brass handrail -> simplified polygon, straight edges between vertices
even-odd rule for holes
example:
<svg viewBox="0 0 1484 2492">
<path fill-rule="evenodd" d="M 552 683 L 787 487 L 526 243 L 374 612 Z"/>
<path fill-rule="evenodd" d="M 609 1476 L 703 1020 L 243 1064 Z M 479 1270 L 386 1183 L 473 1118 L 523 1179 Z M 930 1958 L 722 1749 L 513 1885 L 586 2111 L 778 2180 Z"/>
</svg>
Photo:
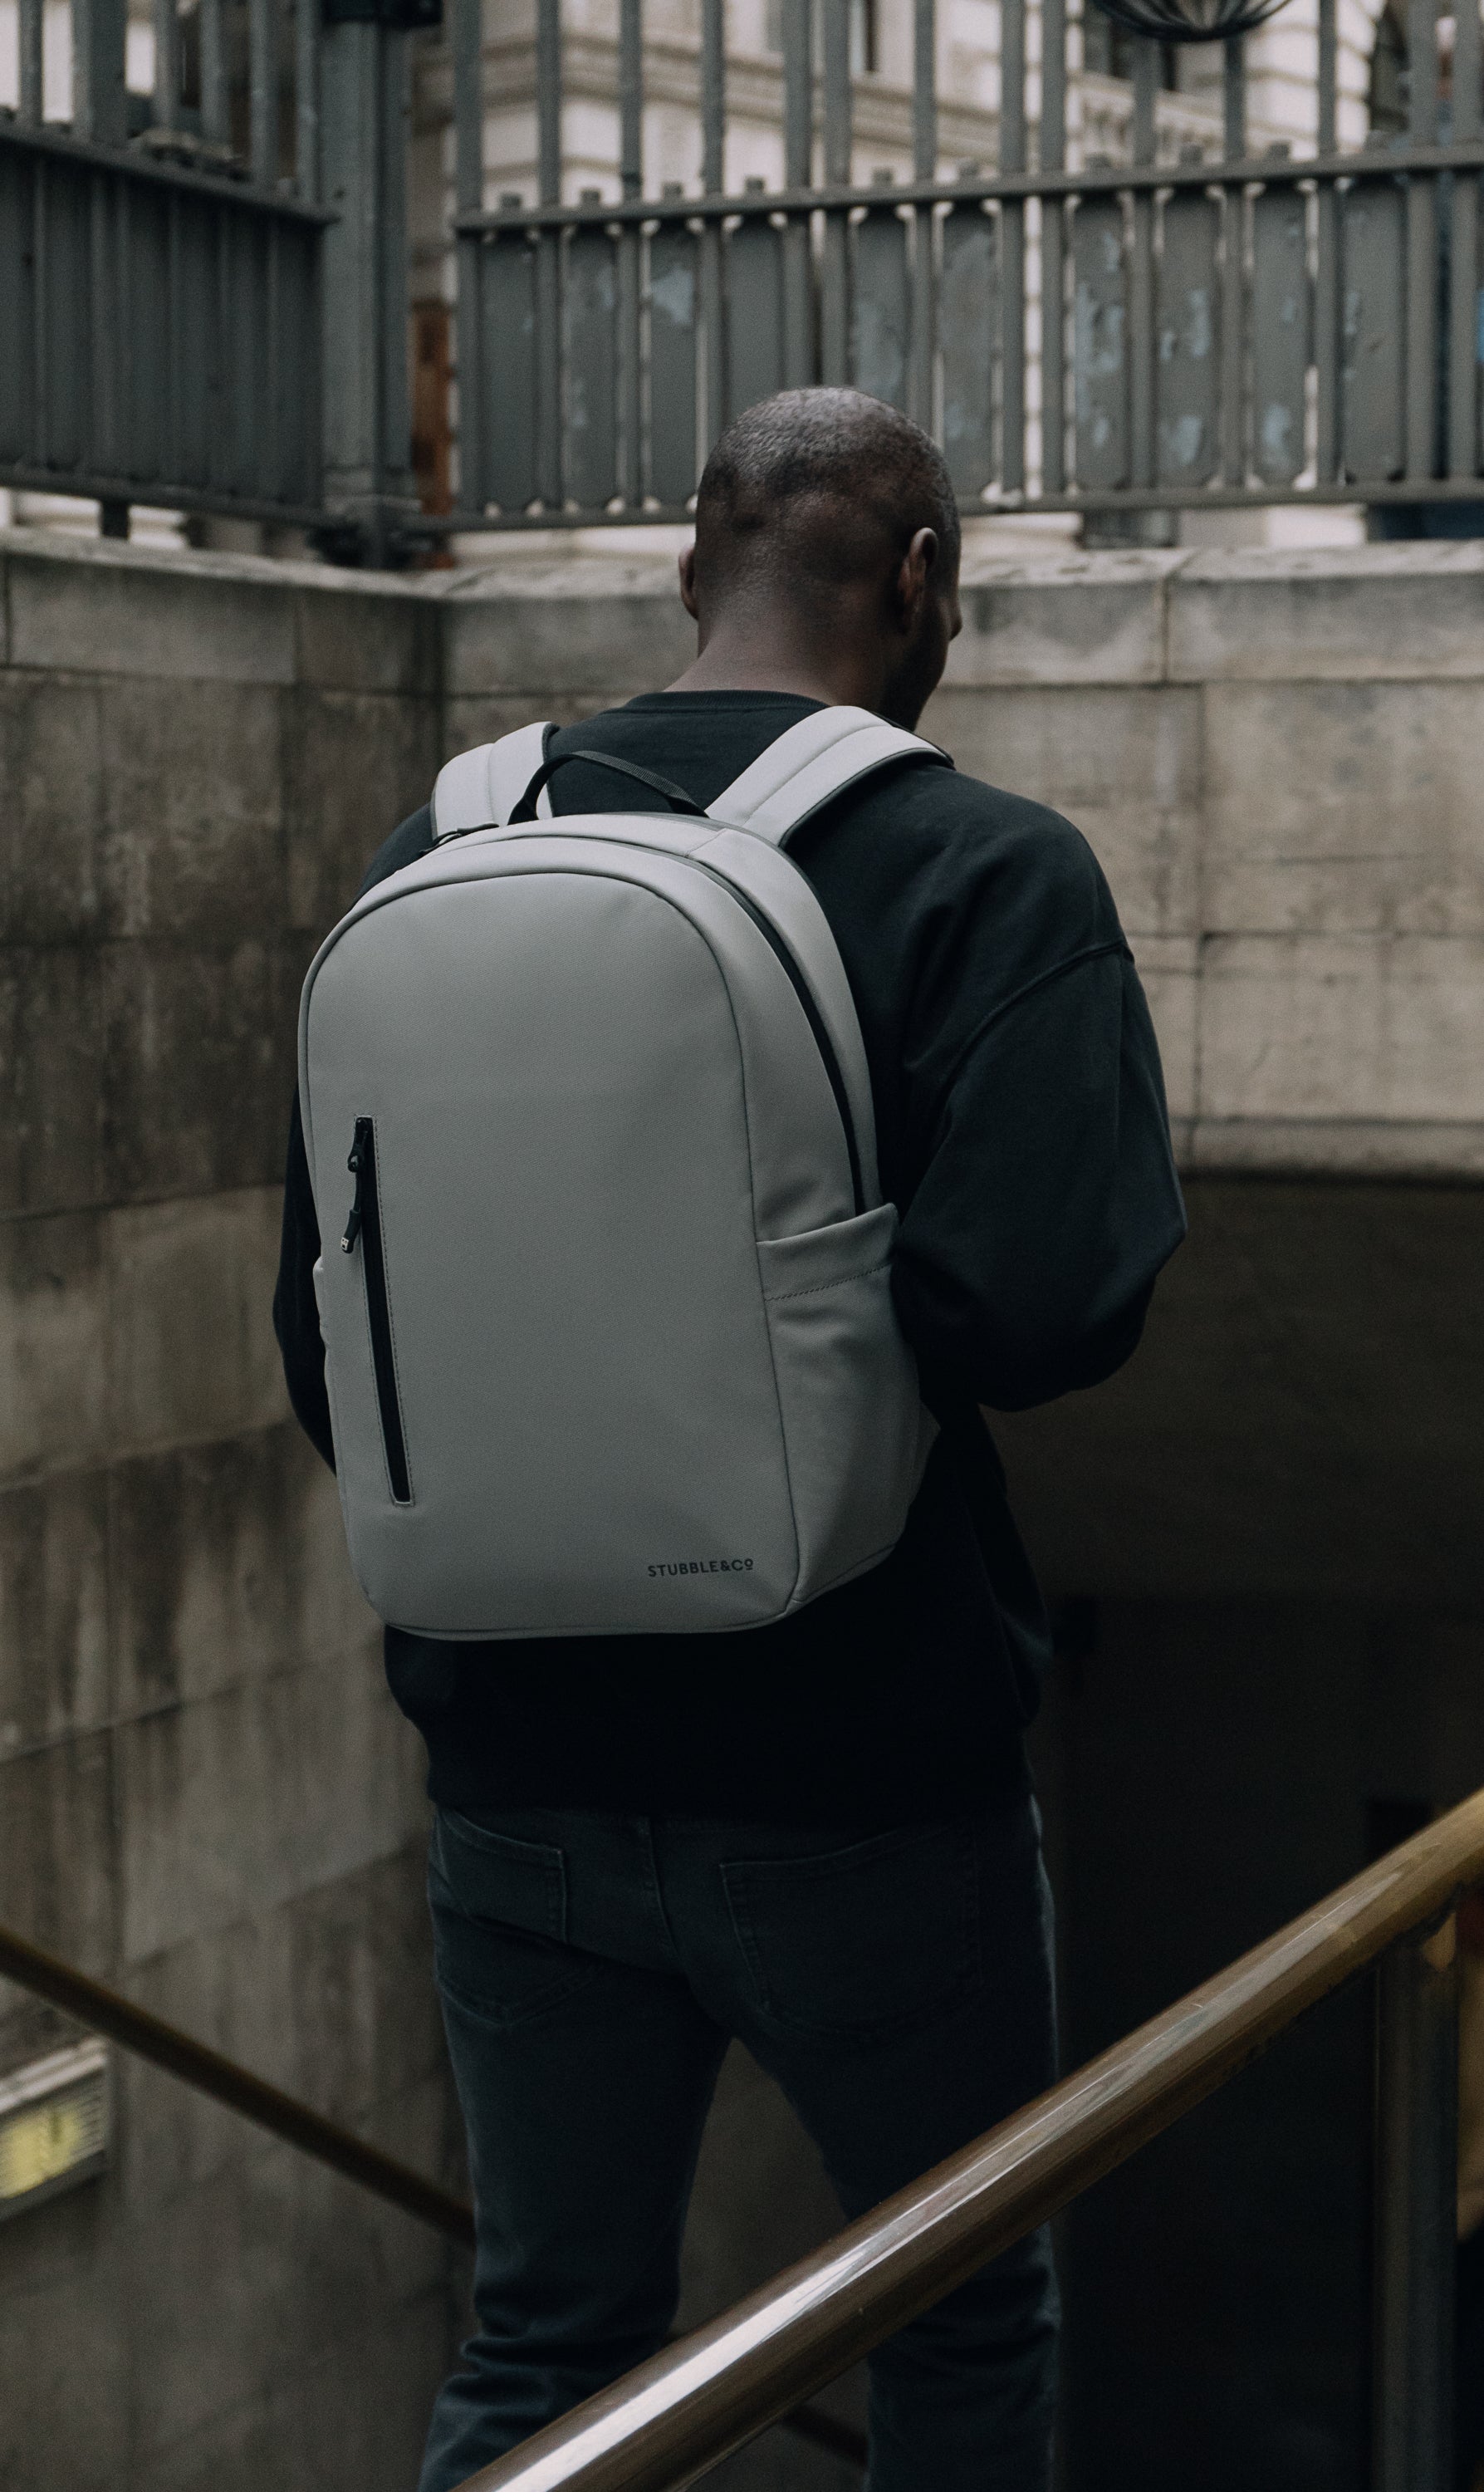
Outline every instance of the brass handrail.
<svg viewBox="0 0 1484 2492">
<path fill-rule="evenodd" d="M 474 2220 L 469 2206 L 236 2063 L 10 1930 L 0 1927 L 0 1973 L 128 2049 L 161 2067 L 468 2248 L 474 2245 Z"/>
<path fill-rule="evenodd" d="M 681 2492 L 689 2484 L 1087 2188 L 1232 2077 L 1301 2013 L 1372 1964 L 1398 1940 L 1433 1921 L 1484 1874 L 1484 1793 L 1422 1831 L 1077 2073 L 724 2314 L 467 2479 L 460 2492 Z"/>
</svg>

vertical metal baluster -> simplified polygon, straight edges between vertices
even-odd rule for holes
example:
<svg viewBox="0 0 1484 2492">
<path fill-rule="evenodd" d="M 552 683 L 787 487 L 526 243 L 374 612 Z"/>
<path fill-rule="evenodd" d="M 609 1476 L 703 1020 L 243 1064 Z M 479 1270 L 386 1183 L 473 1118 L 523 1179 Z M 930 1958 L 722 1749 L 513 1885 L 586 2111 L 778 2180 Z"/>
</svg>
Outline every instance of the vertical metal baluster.
<svg viewBox="0 0 1484 2492">
<path fill-rule="evenodd" d="M 1130 275 L 1131 381 L 1130 404 L 1132 481 L 1137 488 L 1154 483 L 1154 199 L 1152 192 L 1140 190 L 1133 196 L 1133 260 Z M 1154 39 L 1135 40 L 1134 74 L 1133 161 L 1139 168 L 1154 164 L 1156 149 L 1155 114 L 1161 54 Z"/>
<path fill-rule="evenodd" d="M 263 421 L 256 443 L 256 491 L 261 498 L 272 498 L 281 491 L 282 428 L 281 396 L 282 381 L 281 350 L 282 330 L 281 315 L 282 294 L 279 244 L 282 226 L 277 219 L 265 220 L 267 248 L 263 296 L 264 342 Z M 407 445 L 403 445 L 401 460 L 393 464 L 407 465 Z"/>
<path fill-rule="evenodd" d="M 1224 153 L 1228 162 L 1238 162 L 1245 158 L 1247 142 L 1246 122 L 1246 81 L 1243 39 L 1225 42 L 1223 48 L 1223 134 Z"/>
<path fill-rule="evenodd" d="M 273 189 L 277 173 L 277 28 L 275 0 L 249 0 L 250 176 L 255 187 Z"/>
<path fill-rule="evenodd" d="M 1406 327 L 1407 379 L 1407 476 L 1410 481 L 1428 480 L 1436 471 L 1439 382 L 1437 327 L 1437 175 L 1411 173 L 1407 184 L 1408 285 Z M 1409 0 L 1409 44 L 1410 89 L 1410 136 L 1412 146 L 1434 146 L 1438 131 L 1437 0 Z"/>
<path fill-rule="evenodd" d="M 168 435 L 166 476 L 179 480 L 185 471 L 187 395 L 185 376 L 188 364 L 194 360 L 195 340 L 188 335 L 184 318 L 181 223 L 183 201 L 178 192 L 169 196 L 166 266 L 167 339 L 165 425 Z M 147 454 L 150 444 L 141 442 L 138 448 Z"/>
<path fill-rule="evenodd" d="M 935 218 L 932 203 L 918 203 L 913 210 L 911 311 L 911 344 L 907 379 L 907 407 L 913 418 L 927 430 L 934 430 L 934 378 L 935 288 Z M 914 0 L 913 161 L 915 177 L 920 183 L 935 178 L 937 159 L 936 47 L 936 0 Z"/>
<path fill-rule="evenodd" d="M 1479 177 L 1461 171 L 1453 178 L 1449 318 L 1449 385 L 1447 468 L 1452 477 L 1472 477 L 1479 467 L 1478 317 L 1479 267 Z M 1465 0 L 1456 10 L 1452 94 L 1452 134 L 1455 145 L 1477 141 L 1481 126 L 1481 28 L 1477 0 Z"/>
<path fill-rule="evenodd" d="M 52 263 L 50 205 L 47 158 L 42 155 L 33 167 L 32 213 L 31 327 L 29 340 L 33 394 L 31 437 L 36 441 L 38 463 L 45 467 L 50 459 L 53 432 L 51 373 L 47 326 Z"/>
<path fill-rule="evenodd" d="M 1321 183 L 1317 199 L 1318 257 L 1316 295 L 1317 471 L 1321 487 L 1336 481 L 1339 464 L 1339 413 L 1338 381 L 1340 346 L 1339 204 L 1335 183 L 1331 178 Z M 1319 0 L 1318 113 L 1318 151 L 1321 157 L 1333 155 L 1337 146 L 1337 0 Z"/>
<path fill-rule="evenodd" d="M 1293 487 L 1307 462 L 1307 380 L 1313 351 L 1308 203 L 1301 190 L 1275 177 L 1253 201 L 1250 333 L 1251 401 L 1250 455 L 1256 478 L 1266 486 Z M 1289 158 L 1284 143 L 1266 151 L 1276 165 Z"/>
<path fill-rule="evenodd" d="M 703 368 L 703 408 L 697 434 L 704 457 L 723 428 L 727 392 L 722 270 L 722 230 L 719 219 L 707 219 L 701 233 L 700 282 Z M 725 183 L 726 90 L 726 0 L 702 0 L 701 35 L 702 188 L 709 196 L 721 196 Z"/>
<path fill-rule="evenodd" d="M 596 221 L 574 228 L 568 233 L 562 278 L 563 344 L 567 400 L 564 490 L 567 503 L 587 512 L 602 512 L 618 490 L 618 427 L 620 373 L 617 236 Z M 589 204 L 601 197 L 597 190 L 584 190 L 579 197 Z"/>
<path fill-rule="evenodd" d="M 823 111 L 824 175 L 827 184 L 848 185 L 851 179 L 852 117 L 849 0 L 823 0 Z"/>
<path fill-rule="evenodd" d="M 849 37 L 849 0 L 823 0 L 824 178 L 832 186 L 847 186 L 851 180 L 852 134 Z M 849 380 L 848 211 L 842 208 L 826 211 L 822 279 L 821 359 L 823 381 L 838 385 Z"/>
<path fill-rule="evenodd" d="M 556 229 L 542 230 L 537 253 L 537 402 L 538 488 L 541 500 L 549 509 L 561 506 L 564 425 L 561 387 L 561 342 L 560 235 Z M 562 71 L 560 0 L 537 0 L 538 197 L 543 205 L 556 203 L 561 193 Z"/>
<path fill-rule="evenodd" d="M 642 154 L 643 138 L 642 0 L 619 0 L 619 50 L 620 178 L 623 198 L 637 198 L 642 194 Z"/>
<path fill-rule="evenodd" d="M 134 355 L 131 323 L 115 318 L 121 296 L 125 315 L 130 308 L 123 287 L 117 296 L 109 282 L 108 259 L 110 240 L 126 267 L 130 237 L 128 191 L 115 175 L 94 169 L 89 180 L 87 380 L 80 435 L 83 467 L 113 476 L 122 470 L 119 381 L 131 378 Z M 128 502 L 103 500 L 100 513 L 101 534 L 128 538 Z"/>
<path fill-rule="evenodd" d="M 785 183 L 789 190 L 808 191 L 813 178 L 813 10 L 808 0 L 786 0 L 784 14 L 785 141 Z M 787 387 L 806 386 L 816 375 L 811 219 L 805 214 L 790 217 L 784 234 L 784 369 Z"/>
<path fill-rule="evenodd" d="M 319 15 L 315 0 L 295 0 L 295 189 L 301 201 L 316 202 L 319 194 L 319 77 L 320 66 Z"/>
<path fill-rule="evenodd" d="M 225 146 L 229 136 L 227 90 L 223 23 L 223 0 L 200 0 L 201 124 L 203 138 L 213 146 Z M 307 5 L 317 14 L 317 0 L 307 0 Z"/>
<path fill-rule="evenodd" d="M 1235 486 L 1244 482 L 1246 462 L 1244 410 L 1244 353 L 1245 289 L 1244 250 L 1245 201 L 1240 184 L 1228 184 L 1223 191 L 1222 366 L 1222 471 L 1225 484 Z M 1228 165 L 1242 161 L 1246 152 L 1246 81 L 1242 40 L 1224 44 L 1224 153 Z"/>
<path fill-rule="evenodd" d="M 379 226 L 379 265 L 381 366 L 379 384 L 381 414 L 380 470 L 382 493 L 414 502 L 408 339 L 408 293 L 409 268 L 406 185 L 411 99 L 411 45 L 408 32 L 389 29 L 381 38 L 381 142 L 384 170 Z M 384 564 L 388 555 L 383 549 L 376 558 Z M 277 78 L 269 92 L 277 96 Z"/>
<path fill-rule="evenodd" d="M 153 85 L 153 113 L 155 126 L 165 131 L 174 131 L 179 125 L 181 95 L 180 29 L 176 0 L 155 0 L 154 15 L 155 56 Z"/>
<path fill-rule="evenodd" d="M 1407 371 L 1405 354 L 1398 350 L 1407 329 L 1407 205 L 1405 180 L 1388 170 L 1368 173 L 1361 159 L 1343 197 L 1340 214 L 1343 317 L 1340 407 L 1343 476 L 1347 483 L 1392 483 L 1405 473 L 1407 445 Z M 1385 166 L 1385 152 L 1369 162 Z"/>
<path fill-rule="evenodd" d="M 1404 1940 L 1381 1960 L 1377 1976 L 1375 2266 L 1373 2377 L 1373 2492 L 1426 2492 L 1452 2484 L 1452 2376 L 1457 2154 L 1458 1985 L 1451 1924 L 1431 1941 Z"/>
<path fill-rule="evenodd" d="M 619 486 L 624 504 L 637 511 L 642 503 L 640 283 L 641 229 L 637 225 L 624 225 L 618 242 Z M 620 178 L 623 198 L 638 199 L 643 193 L 643 125 L 642 0 L 620 0 L 619 41 Z"/>
<path fill-rule="evenodd" d="M 1205 485 L 1216 476 L 1219 464 L 1219 369 L 1214 347 L 1218 321 L 1220 212 L 1214 200 L 1198 190 L 1180 190 L 1165 200 L 1160 215 L 1159 249 L 1155 282 L 1154 441 L 1156 482 L 1180 486 Z M 1201 162 L 1202 150 L 1197 144 L 1182 148 L 1182 162 Z M 1299 437 L 1301 443 L 1304 395 L 1301 381 Z M 1305 319 L 1301 333 L 1307 343 L 1310 323 Z"/>
<path fill-rule="evenodd" d="M 18 38 L 18 118 L 23 126 L 39 124 L 43 120 L 44 101 L 43 64 L 43 0 L 19 0 Z"/>
<path fill-rule="evenodd" d="M 702 0 L 701 45 L 702 187 L 707 193 L 719 194 L 724 188 L 726 105 L 725 0 Z"/>
<path fill-rule="evenodd" d="M 460 235 L 457 247 L 457 329 L 456 359 L 459 419 L 460 504 L 472 511 L 482 510 L 486 499 L 487 450 L 481 390 L 484 355 L 482 286 L 482 243 L 477 236 Z M 455 169 L 457 211 L 461 216 L 480 213 L 484 206 L 483 0 L 453 0 L 452 45 L 456 157 Z M 298 0 L 301 10 L 312 9 L 313 0 Z"/>
<path fill-rule="evenodd" d="M 913 133 L 914 174 L 918 181 L 930 181 L 935 175 L 938 144 L 936 88 L 936 0 L 914 0 L 914 56 Z"/>
<path fill-rule="evenodd" d="M 126 138 L 125 71 L 126 21 L 124 0 L 73 0 L 74 105 L 73 124 L 74 135 L 101 145 L 121 146 Z"/>
<path fill-rule="evenodd" d="M 1024 198 L 1005 198 L 1000 211 L 1002 331 L 1002 406 L 1001 487 L 1007 494 L 1023 492 L 1025 479 L 1024 435 L 1024 247 L 1025 214 Z M 1025 0 L 1001 0 L 1001 99 L 1000 117 L 1001 173 L 1008 174 L 1024 171 L 1026 145 L 1024 95 L 1025 50 Z"/>
<path fill-rule="evenodd" d="M 664 185 L 664 197 L 678 204 L 659 225 L 648 242 L 648 348 L 649 399 L 647 490 L 662 506 L 672 510 L 686 503 L 697 483 L 697 374 L 701 339 L 697 311 L 697 235 L 683 210 L 684 185 L 678 182 Z"/>
<path fill-rule="evenodd" d="M 766 210 L 744 217 L 727 235 L 726 245 L 726 286 L 727 414 L 733 418 L 784 385 L 782 238 Z M 746 186 L 763 204 L 766 189 L 761 177 L 753 177 Z"/>
<path fill-rule="evenodd" d="M 1043 200 L 1041 214 L 1041 368 L 1042 371 L 1041 479 L 1043 494 L 1059 494 L 1065 488 L 1065 204 L 1058 196 Z M 1060 170 L 1065 163 L 1066 78 L 1066 0 L 1042 0 L 1042 94 L 1038 159 L 1042 171 Z"/>
</svg>

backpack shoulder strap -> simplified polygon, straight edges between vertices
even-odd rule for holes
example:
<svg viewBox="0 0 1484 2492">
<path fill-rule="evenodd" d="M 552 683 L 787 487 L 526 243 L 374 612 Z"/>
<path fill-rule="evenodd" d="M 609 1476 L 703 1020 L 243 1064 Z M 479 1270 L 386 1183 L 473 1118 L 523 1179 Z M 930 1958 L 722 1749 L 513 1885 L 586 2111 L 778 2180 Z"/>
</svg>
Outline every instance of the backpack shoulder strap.
<svg viewBox="0 0 1484 2492">
<path fill-rule="evenodd" d="M 858 707 L 839 704 L 812 714 L 780 735 L 706 810 L 714 819 L 746 829 L 782 848 L 801 824 L 846 788 L 891 761 L 915 754 L 951 768 L 949 756 L 931 743 Z"/>
<path fill-rule="evenodd" d="M 554 730 L 550 723 L 537 722 L 453 757 L 439 772 L 432 796 L 433 837 L 437 845 L 464 832 L 490 827 L 503 827 L 544 760 L 547 742 Z M 536 810 L 544 816 L 551 815 L 550 803 L 544 789 Z"/>
</svg>

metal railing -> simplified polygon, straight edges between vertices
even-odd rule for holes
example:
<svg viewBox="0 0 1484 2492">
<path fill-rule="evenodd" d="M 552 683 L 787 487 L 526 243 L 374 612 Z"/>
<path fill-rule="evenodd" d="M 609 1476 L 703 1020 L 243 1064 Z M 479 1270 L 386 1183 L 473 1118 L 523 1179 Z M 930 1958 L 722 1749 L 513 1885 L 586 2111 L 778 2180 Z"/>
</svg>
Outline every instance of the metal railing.
<svg viewBox="0 0 1484 2492">
<path fill-rule="evenodd" d="M 1336 0 L 1318 0 L 1316 154 L 1249 154 L 1242 44 L 1225 44 L 1222 142 L 1213 161 L 1156 162 L 1160 45 L 1135 41 L 1131 164 L 1071 162 L 1066 0 L 1041 0 L 1038 123 L 1027 115 L 1026 0 L 1002 0 L 998 171 L 946 180 L 939 165 L 935 0 L 914 0 L 913 179 L 886 187 L 853 182 L 849 0 L 821 0 L 822 54 L 817 78 L 808 5 L 784 9 L 784 188 L 726 194 L 727 76 L 723 0 L 701 0 L 698 81 L 703 170 L 697 194 L 645 194 L 641 0 L 620 0 L 620 198 L 563 200 L 561 0 L 536 0 L 537 197 L 485 205 L 482 0 L 452 0 L 457 133 L 460 500 L 451 529 L 682 519 L 707 447 L 731 415 L 780 386 L 846 381 L 905 408 L 941 440 L 965 509 L 1060 511 L 1465 498 L 1481 496 L 1479 175 L 1484 168 L 1479 15 L 1458 12 L 1449 143 L 1440 144 L 1436 0 L 1411 0 L 1410 122 L 1405 144 L 1349 154 L 1338 150 Z"/>
<path fill-rule="evenodd" d="M 18 0 L 17 108 L 0 123 L 0 483 L 97 496 L 111 513 L 142 500 L 308 523 L 319 517 L 324 493 L 320 376 L 320 278 L 325 212 L 317 203 L 318 26 L 313 0 L 298 0 L 289 72 L 275 0 L 251 0 L 246 12 L 208 0 L 183 19 L 175 0 L 156 0 L 152 95 L 131 94 L 126 83 L 126 15 L 119 0 L 74 0 L 63 117 L 47 117 L 44 76 L 44 0 Z"/>
<path fill-rule="evenodd" d="M 681 2340 L 470 2479 L 461 2492 L 676 2492 L 776 2422 L 852 2461 L 864 2454 L 858 2436 L 804 2402 L 903 2325 L 1066 2206 L 1230 2080 L 1312 2005 L 1377 1966 L 1375 2259 L 1372 2492 L 1418 2492 L 1451 2482 L 1451 2334 L 1457 2148 L 1458 1971 L 1449 1914 L 1464 1890 L 1484 1879 L 1484 1792 L 1402 1845 L 1187 1997 L 715 2321 Z M 468 2247 L 474 2236 L 470 2208 L 312 2110 L 15 1933 L 0 1928 L 0 1973 Z"/>
<path fill-rule="evenodd" d="M 862 186 L 855 174 L 849 0 L 800 0 L 782 11 L 782 188 L 726 191 L 728 74 L 724 0 L 702 0 L 696 81 L 700 184 L 645 193 L 643 0 L 619 0 L 617 198 L 562 199 L 564 64 L 560 0 L 535 0 L 536 198 L 486 199 L 487 96 L 482 0 L 450 0 L 456 146 L 458 508 L 419 520 L 411 491 L 407 376 L 406 160 L 409 36 L 384 21 L 435 14 L 438 0 L 154 0 L 152 95 L 128 91 L 124 0 L 73 0 L 70 94 L 44 91 L 44 0 L 17 0 L 16 106 L 0 120 L 0 482 L 97 496 L 119 525 L 135 499 L 305 524 L 344 555 L 384 560 L 439 531 L 684 518 L 708 446 L 730 415 L 781 385 L 846 380 L 907 409 L 941 438 L 965 510 L 1128 511 L 1277 502 L 1484 499 L 1480 425 L 1480 26 L 1476 7 L 1457 14 L 1450 105 L 1439 119 L 1436 0 L 1411 0 L 1410 124 L 1404 144 L 1339 151 L 1336 0 L 1319 0 L 1314 156 L 1250 153 L 1242 45 L 1225 45 L 1222 134 L 1158 162 L 1160 130 L 1196 128 L 1205 107 L 1160 95 L 1161 46 L 1133 40 L 1126 163 L 1083 160 L 1069 96 L 1067 0 L 1042 0 L 1035 80 L 1027 74 L 1026 0 L 1002 0 L 997 169 L 949 178 L 941 166 L 935 0 L 912 0 L 911 179 Z"/>
<path fill-rule="evenodd" d="M 134 2055 L 159 2067 L 368 2191 L 433 2228 L 460 2249 L 472 2249 L 475 2239 L 473 2211 L 467 2204 L 259 2077 L 13 1931 L 0 1926 L 0 1973 Z M 804 2405 L 778 2418 L 795 2435 L 856 2466 L 864 2464 L 864 2437 L 827 2415 Z"/>
<path fill-rule="evenodd" d="M 154 0 L 151 93 L 130 90 L 125 0 L 70 0 L 67 52 L 44 57 L 45 0 L 18 0 L 14 111 L 0 111 L 0 484 L 98 498 L 107 532 L 125 534 L 132 502 L 264 519 L 316 530 L 333 551 L 386 559 L 397 525 L 415 518 L 407 433 L 405 165 L 408 24 L 430 0 Z M 371 20 L 400 12 L 401 31 Z"/>
<path fill-rule="evenodd" d="M 1373 2492 L 1438 2492 L 1451 2481 L 1451 2343 L 1456 2173 L 1457 1984 L 1452 1928 L 1416 1938 L 1484 1874 L 1484 1793 L 1419 1833 L 1145 2026 L 711 2324 L 653 2358 L 465 2483 L 460 2492 L 678 2492 L 1054 2214 L 1236 2074 L 1299 2015 L 1378 1961 Z"/>
</svg>

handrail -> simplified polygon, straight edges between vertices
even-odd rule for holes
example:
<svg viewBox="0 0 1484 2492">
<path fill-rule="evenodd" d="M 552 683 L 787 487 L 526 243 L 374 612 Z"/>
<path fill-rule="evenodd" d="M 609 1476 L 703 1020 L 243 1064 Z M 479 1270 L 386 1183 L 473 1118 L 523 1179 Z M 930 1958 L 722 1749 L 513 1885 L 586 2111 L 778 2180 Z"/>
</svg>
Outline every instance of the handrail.
<svg viewBox="0 0 1484 2492">
<path fill-rule="evenodd" d="M 460 2492 L 678 2492 L 1056 2211 L 1231 2078 L 1301 2013 L 1372 1964 L 1398 1940 L 1441 1916 L 1463 1888 L 1484 1877 L 1484 1792 L 1419 1833 L 1071 2077 L 724 2314 L 467 2479 Z"/>
<path fill-rule="evenodd" d="M 264 2080 L 69 1964 L 0 1925 L 0 1973 L 141 2057 L 439 2232 L 463 2249 L 476 2245 L 472 2208 Z M 865 2463 L 865 2436 L 827 2415 L 802 2405 L 777 2418 L 793 2434 L 858 2467 Z"/>
<path fill-rule="evenodd" d="M 160 2066 L 467 2248 L 474 2246 L 474 2218 L 469 2206 L 217 2052 L 6 1928 L 0 1926 L 0 1973 L 128 2049 Z"/>
</svg>

